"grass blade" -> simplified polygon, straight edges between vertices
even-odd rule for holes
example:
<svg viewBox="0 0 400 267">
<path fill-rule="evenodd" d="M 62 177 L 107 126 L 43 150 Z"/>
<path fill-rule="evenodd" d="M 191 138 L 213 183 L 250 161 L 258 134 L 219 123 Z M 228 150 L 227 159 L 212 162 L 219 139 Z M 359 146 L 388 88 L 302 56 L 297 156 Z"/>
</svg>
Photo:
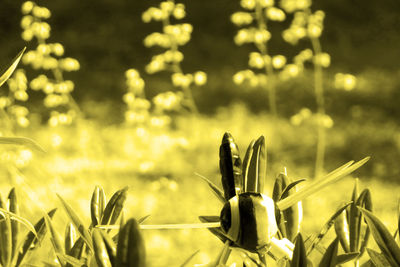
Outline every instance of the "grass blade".
<svg viewBox="0 0 400 267">
<path fill-rule="evenodd" d="M 337 217 L 334 222 L 334 226 L 336 235 L 338 238 L 343 249 L 346 253 L 350 253 L 350 242 L 349 227 L 346 214 L 346 210 L 343 210 Z"/>
<path fill-rule="evenodd" d="M 78 232 L 85 242 L 89 248 L 93 251 L 93 246 L 91 242 L 91 238 L 89 233 L 75 212 L 64 200 L 61 196 L 57 194 L 57 195 L 60 200 L 62 204 L 64 209 L 71 220 L 72 223 L 78 231 Z"/>
<path fill-rule="evenodd" d="M 68 223 L 67 227 L 66 227 L 64 243 L 65 253 L 70 256 L 70 252 L 73 247 L 75 242 L 76 242 L 76 231 L 74 226 L 72 223 Z"/>
<path fill-rule="evenodd" d="M 342 264 L 355 259 L 359 257 L 360 253 L 358 252 L 352 252 L 343 254 L 337 256 L 337 265 Z"/>
<path fill-rule="evenodd" d="M 241 193 L 243 190 L 242 168 L 242 164 L 239 153 L 238 147 L 233 138 L 232 135 L 226 132 L 223 137 L 222 142 L 220 146 L 219 155 L 220 159 L 219 162 L 220 172 L 222 177 L 221 179 L 224 191 L 224 196 L 227 201 L 238 193 Z"/>
<path fill-rule="evenodd" d="M 369 156 L 363 159 L 352 165 L 353 162 L 351 161 L 335 170 L 330 173 L 323 178 L 317 180 L 308 186 L 304 187 L 294 194 L 278 202 L 277 205 L 280 210 L 283 210 L 288 208 L 299 201 L 300 201 L 314 193 L 329 185 L 346 176 L 354 171 L 366 163 L 369 159 Z"/>
<path fill-rule="evenodd" d="M 215 184 L 210 181 L 205 177 L 197 173 L 194 173 L 207 183 L 212 190 L 212 191 L 221 202 L 224 203 L 226 202 L 224 195 L 224 194 Z"/>
<path fill-rule="evenodd" d="M 359 208 L 364 216 L 372 234 L 378 246 L 381 250 L 383 254 L 387 257 L 388 261 L 394 266 L 400 266 L 400 249 L 396 242 L 388 230 L 382 222 L 374 215 L 369 211 L 363 208 Z"/>
<path fill-rule="evenodd" d="M 10 67 L 4 72 L 0 78 L 0 87 L 10 78 L 12 74 L 15 70 L 23 54 L 26 49 L 26 47 L 24 47 L 15 58 L 14 58 L 12 63 Z"/>
<path fill-rule="evenodd" d="M 8 214 L 4 214 L 4 219 L 0 221 L 0 230 L 1 234 L 0 237 L 1 247 L 0 245 L 1 251 L 0 249 L 1 255 L 1 260 L 2 266 L 7 267 L 11 266 L 10 265 L 11 260 L 12 256 L 12 237 L 11 222 L 10 217 Z"/>
<path fill-rule="evenodd" d="M 47 228 L 45 223 L 45 219 L 43 216 L 35 225 L 34 227 L 37 233 L 37 237 L 31 232 L 28 233 L 22 246 L 22 248 L 19 252 L 18 257 L 16 262 L 16 266 L 19 266 L 22 262 L 28 251 L 33 249 L 36 248 L 37 244 L 42 242 L 41 241 L 43 240 L 46 233 Z M 57 209 L 53 209 L 48 213 L 48 217 L 51 218 L 53 217 Z"/>
<path fill-rule="evenodd" d="M 81 267 L 85 266 L 84 262 L 77 259 L 69 255 L 57 253 L 56 256 L 64 262 L 66 262 L 67 266 L 76 267 Z"/>
<path fill-rule="evenodd" d="M 224 244 L 229 239 L 224 233 L 221 227 L 217 228 L 209 228 L 208 230 L 221 240 Z M 218 216 L 199 216 L 199 220 L 204 223 L 216 222 L 216 220 L 220 220 Z"/>
<path fill-rule="evenodd" d="M 104 207 L 105 209 L 106 197 L 104 191 L 100 186 L 96 186 L 93 192 L 91 200 L 91 213 L 92 225 L 95 226 L 101 223 L 101 219 L 103 215 Z"/>
<path fill-rule="evenodd" d="M 29 138 L 23 137 L 0 137 L 0 144 L 5 144 L 20 145 L 25 146 L 31 149 L 42 153 L 46 153 L 44 149 L 38 144 L 33 140 Z"/>
<path fill-rule="evenodd" d="M 79 237 L 70 250 L 68 255 L 72 257 L 77 259 L 81 259 L 82 257 L 83 252 L 85 247 L 85 241 L 80 237 Z M 68 264 L 65 266 L 69 267 L 70 265 Z"/>
<path fill-rule="evenodd" d="M 337 237 L 328 247 L 325 253 L 322 258 L 321 263 L 320 261 L 319 267 L 335 267 L 337 264 L 337 259 L 338 247 L 339 241 Z"/>
</svg>

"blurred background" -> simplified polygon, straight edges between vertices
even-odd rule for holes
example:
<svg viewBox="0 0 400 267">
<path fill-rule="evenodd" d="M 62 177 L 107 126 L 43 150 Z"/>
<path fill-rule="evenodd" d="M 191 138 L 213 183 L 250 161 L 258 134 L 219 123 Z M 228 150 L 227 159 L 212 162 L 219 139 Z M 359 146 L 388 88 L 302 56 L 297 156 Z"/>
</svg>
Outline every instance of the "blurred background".
<svg viewBox="0 0 400 267">
<path fill-rule="evenodd" d="M 191 92 L 199 112 L 195 114 L 179 109 L 166 109 L 162 113 L 156 108 L 149 108 L 148 121 L 133 124 L 127 121 L 127 110 L 132 107 L 125 94 L 130 90 L 125 71 L 136 68 L 145 84 L 145 106 L 155 102 L 154 97 L 165 92 L 179 92 L 180 88 L 171 83 L 170 72 L 147 73 L 146 68 L 153 56 L 166 50 L 143 45 L 148 34 L 162 31 L 161 22 L 142 23 L 142 13 L 152 6 L 158 7 L 161 1 L 97 0 L 41 1 L 35 2 L 51 11 L 51 17 L 45 20 L 52 28 L 46 43 L 61 43 L 65 51 L 64 56 L 79 60 L 79 71 L 65 72 L 63 78 L 73 81 L 74 89 L 68 96 L 77 110 L 74 121 L 65 125 L 51 124 L 52 114 L 43 102 L 45 93 L 28 87 L 29 100 L 22 103 L 29 111 L 29 125 L 22 126 L 17 124 L 1 134 L 13 134 L 31 137 L 47 150 L 48 154 L 38 157 L 34 152 L 8 147 L 1 154 L 6 181 L 1 187 L 19 186 L 24 193 L 31 192 L 37 206 L 55 199 L 48 191 L 59 192 L 81 209 L 82 216 L 89 218 L 88 205 L 92 188 L 101 183 L 108 194 L 126 185 L 131 186 L 127 214 L 137 217 L 152 214 L 151 223 L 197 222 L 197 215 L 219 215 L 220 203 L 209 201 L 211 194 L 206 186 L 194 173 L 198 172 L 220 185 L 218 170 L 218 151 L 223 132 L 232 132 L 243 154 L 250 141 L 262 134 L 267 137 L 269 194 L 272 189 L 273 178 L 286 167 L 292 178 L 313 177 L 319 128 L 312 119 L 318 109 L 315 93 L 313 63 L 306 63 L 300 75 L 274 83 L 278 116 L 270 114 L 269 95 L 266 88 L 235 83 L 233 77 L 239 71 L 248 69 L 249 53 L 257 51 L 254 44 L 235 45 L 234 39 L 239 28 L 231 22 L 232 13 L 244 11 L 239 1 L 226 0 L 204 1 L 178 1 L 185 5 L 186 18 L 171 21 L 193 25 L 191 40 L 179 49 L 185 57 L 180 65 L 184 73 L 203 72 L 207 74 L 207 84 L 192 87 Z M 339 0 L 335 1 L 313 1 L 311 11 L 324 10 L 323 33 L 318 39 L 324 52 L 330 55 L 329 68 L 322 69 L 326 114 L 325 171 L 329 171 L 350 160 L 371 156 L 371 161 L 356 172 L 363 187 L 371 186 L 378 216 L 391 224 L 398 196 L 400 168 L 400 49 L 400 2 L 396 0 L 378 1 Z M 177 265 L 198 248 L 206 250 L 197 260 L 204 263 L 213 257 L 213 248 L 222 246 L 218 240 L 206 231 L 185 231 L 176 235 L 164 232 L 148 233 L 151 266 Z M 24 41 L 21 37 L 22 1 L 2 0 L 0 6 L 0 69 L 5 70 L 14 56 L 26 45 L 27 51 L 37 49 L 38 41 Z M 286 12 L 285 20 L 267 22 L 271 38 L 268 42 L 269 55 L 285 55 L 289 64 L 300 51 L 312 47 L 307 38 L 293 45 L 284 40 L 281 33 L 290 26 L 294 17 L 293 12 Z M 350 198 L 353 179 L 339 182 L 335 190 L 327 189 L 305 204 L 305 218 L 321 208 L 332 212 L 344 198 Z M 41 73 L 49 72 L 20 63 L 28 84 Z M 305 231 L 314 232 L 328 218 L 328 214 L 305 224 Z M 349 74 L 352 86 L 343 88 L 337 85 L 338 73 Z M 172 256 L 181 246 L 187 246 L 184 255 Z M 10 89 L 6 84 L 1 87 L 5 96 Z M 170 255 L 159 256 L 159 251 L 172 251 Z M 187 237 L 200 241 L 186 244 Z M 35 212 L 25 210 L 36 218 Z M 158 123 L 165 118 L 169 123 Z M 8 113 L 9 107 L 1 106 Z"/>
</svg>

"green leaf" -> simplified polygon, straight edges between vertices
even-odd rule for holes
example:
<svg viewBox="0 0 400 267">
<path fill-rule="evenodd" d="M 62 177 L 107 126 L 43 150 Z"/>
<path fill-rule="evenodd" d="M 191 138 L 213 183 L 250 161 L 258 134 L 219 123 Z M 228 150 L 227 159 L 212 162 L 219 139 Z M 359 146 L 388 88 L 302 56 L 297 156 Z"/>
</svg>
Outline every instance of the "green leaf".
<svg viewBox="0 0 400 267">
<path fill-rule="evenodd" d="M 291 189 L 295 189 L 298 184 L 304 181 L 306 181 L 306 179 L 302 178 L 303 179 L 299 179 L 293 182 L 289 182 L 291 183 L 287 185 L 284 189 L 279 198 L 279 200 L 280 200 L 288 196 Z"/>
<path fill-rule="evenodd" d="M 31 139 L 24 137 L 0 137 L 0 144 L 5 144 L 20 145 L 25 146 L 31 149 L 42 153 L 46 153 L 44 149 L 41 146 Z"/>
<path fill-rule="evenodd" d="M 101 233 L 102 230 L 95 228 L 92 231 L 92 235 L 94 250 L 94 255 L 98 266 L 101 267 L 112 267 L 112 264 L 106 248 L 106 246 Z"/>
<path fill-rule="evenodd" d="M 65 254 L 57 253 L 56 256 L 64 262 L 68 263 L 66 264 L 73 267 L 84 267 L 85 265 L 86 264 L 82 261 L 79 261 L 79 260 L 71 256 Z"/>
<path fill-rule="evenodd" d="M 238 193 L 241 193 L 243 190 L 242 167 L 242 163 L 240 158 L 239 151 L 238 147 L 233 138 L 232 135 L 226 132 L 223 137 L 220 147 L 219 154 L 220 159 L 219 162 L 220 172 L 222 177 L 221 179 L 224 191 L 224 196 L 227 201 Z"/>
<path fill-rule="evenodd" d="M 367 223 L 374 238 L 376 243 L 388 260 L 391 265 L 396 266 L 400 266 L 400 249 L 396 242 L 388 230 L 382 222 L 374 215 L 369 211 L 363 208 L 359 208 L 365 217 Z"/>
<path fill-rule="evenodd" d="M 199 250 L 196 251 L 187 258 L 180 266 L 180 267 L 184 267 L 188 266 L 188 265 L 193 258 L 201 251 Z"/>
<path fill-rule="evenodd" d="M 83 237 L 79 237 L 70 250 L 68 254 L 68 255 L 77 259 L 81 259 L 84 251 L 85 245 L 85 241 L 81 238 Z M 71 266 L 67 264 L 67 267 Z"/>
<path fill-rule="evenodd" d="M 245 192 L 256 192 L 263 193 L 266 173 L 266 167 L 267 163 L 266 156 L 266 149 L 265 140 L 264 136 L 260 136 L 256 141 L 253 146 L 251 156 L 249 159 L 246 181 L 245 186 Z"/>
<path fill-rule="evenodd" d="M 19 224 L 17 221 L 13 220 L 11 222 L 12 243 L 12 258 L 17 252 L 18 237 L 19 231 Z M 9 205 L 9 211 L 14 213 L 18 215 L 19 214 L 19 210 L 17 197 L 15 188 L 12 188 L 9 193 L 8 197 Z"/>
<path fill-rule="evenodd" d="M 91 241 L 91 237 L 88 231 L 83 224 L 75 212 L 64 200 L 61 196 L 57 194 L 57 195 L 60 200 L 62 204 L 64 209 L 66 212 L 72 223 L 78 231 L 78 232 L 85 242 L 89 248 L 93 251 L 93 246 Z"/>
<path fill-rule="evenodd" d="M 305 247 L 301 233 L 299 233 L 296 238 L 295 243 L 292 260 L 291 259 L 290 266 L 293 267 L 302 267 L 307 266 L 307 257 Z"/>
<path fill-rule="evenodd" d="M 321 261 L 319 265 L 321 267 L 335 267 L 337 264 L 337 259 L 338 247 L 339 241 L 337 237 L 328 247 L 324 255 L 323 256 Z"/>
<path fill-rule="evenodd" d="M 329 230 L 334 223 L 336 218 L 352 203 L 346 203 L 337 210 L 329 219 L 323 226 L 318 234 L 315 234 L 307 240 L 307 255 L 309 255 L 312 251 L 319 243 Z"/>
<path fill-rule="evenodd" d="M 1 254 L 0 255 L 1 262 L 3 267 L 9 267 L 12 257 L 12 237 L 11 222 L 9 214 L 5 214 L 3 219 L 0 222 L 0 234 L 1 232 L 0 238 L 1 246 L 0 244 L 1 251 L 0 249 Z"/>
<path fill-rule="evenodd" d="M 141 224 L 151 216 L 149 215 L 147 215 L 138 219 L 138 223 Z"/>
<path fill-rule="evenodd" d="M 247 184 L 249 173 L 250 159 L 252 158 L 254 143 L 255 145 L 255 140 L 252 140 L 249 145 L 246 151 L 245 156 L 243 160 L 242 169 L 243 182 L 244 190 L 245 192 L 247 189 Z"/>
<path fill-rule="evenodd" d="M 2 208 L 0 208 L 0 216 L 1 214 L 4 218 L 5 217 L 4 214 L 8 214 L 10 217 L 10 219 L 15 220 L 24 225 L 37 237 L 37 233 L 33 225 L 26 219 L 14 213 Z"/>
<path fill-rule="evenodd" d="M 68 223 L 66 228 L 65 235 L 64 243 L 65 253 L 68 255 L 70 255 L 70 251 L 72 248 L 76 240 L 76 233 L 74 225 L 72 223 Z"/>
<path fill-rule="evenodd" d="M 91 200 L 91 212 L 92 226 L 95 226 L 101 223 L 101 219 L 103 215 L 104 207 L 105 209 L 106 197 L 104 191 L 100 186 L 96 186 L 93 192 Z"/>
<path fill-rule="evenodd" d="M 107 204 L 104 210 L 103 215 L 101 222 L 102 225 L 108 225 L 106 224 L 114 225 L 117 220 L 122 210 L 124 202 L 126 198 L 128 187 L 126 187 L 120 190 L 119 190 L 112 196 L 110 200 Z"/>
<path fill-rule="evenodd" d="M 208 230 L 221 240 L 224 244 L 227 240 L 230 240 L 224 233 L 221 227 L 217 228 L 209 228 Z M 208 223 L 209 222 L 216 222 L 220 221 L 220 218 L 217 216 L 199 216 L 199 220 L 204 223 L 204 222 Z"/>
<path fill-rule="evenodd" d="M 45 224 L 45 220 L 43 216 L 35 225 L 34 228 L 37 233 L 37 238 L 33 232 L 29 232 L 26 237 L 21 249 L 19 252 L 18 257 L 16 262 L 16 266 L 19 266 L 22 262 L 28 251 L 33 249 L 36 248 L 38 243 L 40 244 L 44 238 L 47 228 Z M 52 209 L 48 214 L 49 218 L 53 217 L 56 211 L 56 209 Z"/>
<path fill-rule="evenodd" d="M 374 265 L 374 266 L 379 267 L 390 267 L 391 265 L 385 255 L 371 249 L 367 248 L 367 251 L 370 258 Z"/>
<path fill-rule="evenodd" d="M 359 257 L 360 253 L 358 252 L 352 252 L 343 254 L 337 256 L 337 265 L 342 264 L 355 259 Z"/>
<path fill-rule="evenodd" d="M 361 213 L 358 209 L 357 205 L 358 193 L 358 179 L 355 179 L 355 184 L 353 189 L 352 198 L 352 203 L 349 208 L 349 215 L 348 213 L 349 219 L 349 225 L 350 247 L 350 251 L 353 252 L 358 251 L 359 242 L 360 238 L 361 218 Z"/>
<path fill-rule="evenodd" d="M 11 65 L 3 74 L 0 78 L 0 87 L 10 78 L 12 74 L 15 70 L 23 54 L 26 49 L 26 47 L 24 47 L 14 59 Z"/>
<path fill-rule="evenodd" d="M 61 265 L 61 266 L 65 266 L 65 261 L 64 259 L 59 257 L 59 255 L 61 255 L 65 254 L 64 251 L 60 236 L 59 235 L 57 231 L 55 229 L 50 218 L 46 213 L 44 216 L 46 226 L 50 233 L 51 237 L 51 241 L 56 255 Z"/>
<path fill-rule="evenodd" d="M 139 226 L 135 219 L 129 219 L 125 225 L 121 226 L 118 236 L 117 252 L 116 263 L 115 267 L 144 267 L 146 264 L 146 255 L 145 250 L 144 241 L 139 230 Z"/>
<path fill-rule="evenodd" d="M 346 214 L 346 210 L 343 210 L 337 217 L 334 222 L 335 230 L 337 238 L 338 237 L 340 242 L 343 249 L 346 253 L 350 252 L 350 242 L 349 231 L 349 227 Z"/>
<path fill-rule="evenodd" d="M 223 191 L 221 190 L 213 183 L 205 177 L 201 175 L 196 173 L 197 177 L 198 176 L 207 183 L 212 190 L 212 191 L 219 200 L 223 203 L 225 203 L 226 202 Z"/>
<path fill-rule="evenodd" d="M 297 202 L 302 200 L 314 193 L 331 184 L 346 176 L 366 163 L 370 159 L 367 157 L 353 164 L 353 162 L 351 161 L 338 168 L 327 175 L 323 179 L 318 179 L 314 182 L 308 186 L 304 187 L 294 194 L 278 202 L 277 203 L 278 208 L 281 210 L 287 209 Z"/>
<path fill-rule="evenodd" d="M 108 255 L 112 264 L 114 265 L 117 252 L 117 248 L 115 243 L 111 237 L 104 231 L 102 231 L 100 232 L 104 241 Z M 124 224 L 122 219 L 120 223 Z"/>
<path fill-rule="evenodd" d="M 364 208 L 372 212 L 373 205 L 372 204 L 371 195 L 369 189 L 364 189 L 357 200 L 357 206 Z M 364 233 L 360 233 L 360 246 L 359 244 L 360 257 L 362 256 L 365 251 L 366 246 L 367 246 L 370 234 L 370 229 L 366 226 Z M 362 224 L 363 219 L 360 219 Z"/>
</svg>

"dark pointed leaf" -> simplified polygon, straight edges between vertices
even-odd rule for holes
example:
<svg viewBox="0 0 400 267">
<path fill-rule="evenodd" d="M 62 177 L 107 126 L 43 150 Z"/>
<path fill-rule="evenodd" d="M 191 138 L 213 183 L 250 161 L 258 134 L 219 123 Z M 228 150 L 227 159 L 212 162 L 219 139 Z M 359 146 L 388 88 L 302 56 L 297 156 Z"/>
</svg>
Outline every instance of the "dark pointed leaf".
<svg viewBox="0 0 400 267">
<path fill-rule="evenodd" d="M 358 179 L 355 179 L 355 184 L 353 189 L 352 198 L 352 203 L 349 208 L 349 225 L 350 247 L 350 251 L 353 252 L 358 251 L 359 242 L 360 238 L 361 218 L 361 213 L 358 209 L 357 204 L 358 194 Z"/>
<path fill-rule="evenodd" d="M 68 223 L 67 227 L 66 227 L 64 243 L 65 253 L 68 255 L 70 255 L 70 251 L 72 248 L 76 240 L 76 232 L 74 227 L 72 223 Z"/>
<path fill-rule="evenodd" d="M 71 221 L 74 226 L 78 231 L 78 232 L 85 242 L 90 249 L 93 250 L 93 246 L 91 241 L 91 237 L 87 229 L 83 224 L 79 217 L 78 216 L 69 204 L 65 202 L 65 201 L 61 196 L 57 194 L 57 195 L 61 202 L 63 206 L 63 207 Z"/>
<path fill-rule="evenodd" d="M 337 237 L 328 247 L 325 253 L 322 258 L 321 263 L 320 261 L 319 267 L 335 267 L 337 264 L 337 259 L 338 247 L 339 241 Z"/>
<path fill-rule="evenodd" d="M 355 259 L 361 254 L 358 252 L 352 252 L 343 254 L 337 256 L 337 264 L 342 264 Z"/>
<path fill-rule="evenodd" d="M 293 256 L 290 265 L 292 267 L 302 267 L 307 266 L 307 257 L 305 248 L 303 240 L 301 233 L 299 233 L 296 238 L 295 243 L 294 251 L 293 252 Z"/>
<path fill-rule="evenodd" d="M 200 250 L 198 250 L 196 251 L 187 258 L 182 264 L 182 265 L 179 266 L 181 267 L 186 267 L 194 257 L 198 254 Z"/>
<path fill-rule="evenodd" d="M 0 251 L 1 252 L 0 257 L 2 265 L 8 267 L 11 261 L 12 257 L 12 239 L 11 220 L 9 215 L 5 213 L 4 217 L 5 218 L 0 221 L 0 234 L 1 232 L 0 239 L 1 244 L 0 246 L 1 250 Z"/>
<path fill-rule="evenodd" d="M 63 255 L 65 254 L 64 251 L 60 236 L 59 235 L 55 229 L 50 218 L 46 213 L 44 216 L 46 226 L 50 233 L 51 237 L 50 239 L 52 243 L 55 253 L 61 265 L 61 266 L 65 266 L 66 263 L 65 260 L 57 256 L 59 255 Z"/>
<path fill-rule="evenodd" d="M 94 255 L 98 266 L 101 267 L 112 267 L 112 264 L 106 248 L 106 246 L 101 233 L 104 230 L 97 229 L 99 228 L 94 228 L 92 231 L 92 235 L 94 251 Z"/>
<path fill-rule="evenodd" d="M 119 190 L 112 196 L 110 200 L 107 204 L 104 210 L 103 215 L 101 222 L 102 225 L 108 225 L 106 224 L 114 225 L 117 220 L 122 210 L 125 201 L 128 188 L 129 187 L 126 187 L 120 190 Z"/>
<path fill-rule="evenodd" d="M 256 192 L 263 193 L 266 173 L 266 167 L 267 163 L 266 156 L 266 150 L 265 139 L 263 135 L 256 140 L 253 147 L 253 151 L 250 159 L 249 160 L 247 178 L 246 192 Z"/>
<path fill-rule="evenodd" d="M 15 70 L 23 54 L 26 49 L 26 47 L 24 47 L 19 53 L 16 57 L 17 58 L 14 58 L 12 63 L 10 67 L 4 72 L 0 78 L 0 87 L 10 78 L 12 74 Z"/>
<path fill-rule="evenodd" d="M 350 251 L 350 243 L 349 230 L 349 226 L 347 221 L 346 210 L 343 210 L 337 217 L 334 222 L 334 226 L 336 234 L 344 251 L 347 253 L 351 252 Z"/>
<path fill-rule="evenodd" d="M 231 134 L 225 133 L 222 140 L 219 153 L 220 161 L 219 160 L 220 172 L 222 177 L 221 179 L 224 191 L 224 196 L 226 200 L 228 200 L 236 195 L 237 191 L 240 193 L 243 191 L 242 166 L 241 158 L 240 157 L 238 147 L 233 138 Z"/>
<path fill-rule="evenodd" d="M 380 254 L 380 253 L 371 249 L 367 248 L 367 251 L 370 258 L 374 265 L 374 266 L 379 267 L 391 267 L 391 266 L 388 260 L 384 254 Z"/>
<path fill-rule="evenodd" d="M 369 227 L 373 237 L 374 237 L 375 241 L 382 252 L 393 266 L 400 266 L 400 249 L 396 242 L 384 224 L 374 215 L 369 211 L 363 208 L 359 208 L 363 214 Z"/>
<path fill-rule="evenodd" d="M 19 266 L 29 250 L 36 247 L 38 243 L 40 244 L 44 238 L 47 231 L 47 228 L 45 224 L 45 220 L 43 216 L 35 225 L 34 227 L 37 233 L 38 238 L 36 238 L 34 234 L 31 232 L 28 233 L 22 246 L 22 248 L 19 252 L 18 257 L 16 262 L 16 266 Z M 48 214 L 49 218 L 53 217 L 56 211 L 56 209 L 52 209 Z"/>
<path fill-rule="evenodd" d="M 115 267 L 144 267 L 146 264 L 146 259 L 144 241 L 139 230 L 139 226 L 135 219 L 129 219 L 126 224 L 121 227 L 118 235 L 117 254 Z"/>
<path fill-rule="evenodd" d="M 336 218 L 352 203 L 346 203 L 337 210 L 329 219 L 324 225 L 321 229 L 319 233 L 317 234 L 312 235 L 307 243 L 307 255 L 309 255 L 312 251 L 319 243 L 326 234 L 330 228 L 334 223 Z"/>
<path fill-rule="evenodd" d="M 255 140 L 252 140 L 249 145 L 246 151 L 245 158 L 244 156 L 242 167 L 243 186 L 243 189 L 246 193 L 247 191 L 248 178 L 249 174 L 250 160 L 252 158 L 254 143 L 255 145 Z"/>
</svg>

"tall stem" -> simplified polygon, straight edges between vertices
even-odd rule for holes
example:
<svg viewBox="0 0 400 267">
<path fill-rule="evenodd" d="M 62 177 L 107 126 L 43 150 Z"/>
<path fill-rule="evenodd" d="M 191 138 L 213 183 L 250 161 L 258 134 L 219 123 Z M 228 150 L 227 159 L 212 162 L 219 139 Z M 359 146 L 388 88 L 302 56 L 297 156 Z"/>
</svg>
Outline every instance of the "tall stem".
<svg viewBox="0 0 400 267">
<path fill-rule="evenodd" d="M 324 98 L 323 77 L 323 73 L 322 66 L 318 62 L 314 62 L 314 86 L 317 105 L 317 114 L 318 118 L 317 122 L 317 146 L 315 166 L 315 172 L 314 174 L 316 178 L 322 173 L 324 166 L 324 160 L 326 145 L 326 130 L 322 122 L 322 120 L 325 115 L 325 102 Z M 322 52 L 321 45 L 318 38 L 310 38 L 311 42 L 315 55 L 318 55 Z"/>
<path fill-rule="evenodd" d="M 271 61 L 267 62 L 265 62 L 264 67 L 265 72 L 268 76 L 268 80 L 266 84 L 266 88 L 268 92 L 269 96 L 269 104 L 271 113 L 275 116 L 277 116 L 276 98 L 275 85 L 275 75 L 273 70 Z M 267 25 L 265 20 L 265 16 L 263 16 L 263 10 L 259 3 L 257 3 L 255 10 L 256 18 L 259 30 L 267 30 Z M 268 54 L 268 47 L 266 42 L 261 44 L 256 44 L 257 48 L 260 52 L 264 59 Z"/>
</svg>

